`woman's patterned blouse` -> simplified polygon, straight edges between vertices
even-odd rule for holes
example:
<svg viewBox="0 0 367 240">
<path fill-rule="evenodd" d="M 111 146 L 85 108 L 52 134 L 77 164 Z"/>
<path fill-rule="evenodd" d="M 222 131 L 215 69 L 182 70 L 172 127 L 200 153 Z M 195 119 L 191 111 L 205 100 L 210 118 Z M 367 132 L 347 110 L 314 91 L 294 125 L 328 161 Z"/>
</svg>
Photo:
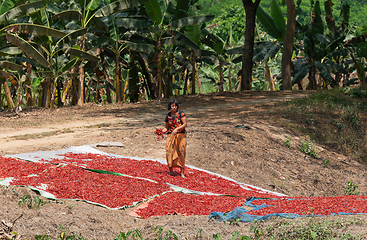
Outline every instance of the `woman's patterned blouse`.
<svg viewBox="0 0 367 240">
<path fill-rule="evenodd" d="M 169 123 L 169 128 L 167 132 L 168 134 L 172 133 L 172 132 L 175 128 L 179 127 L 183 124 L 181 120 L 181 118 L 186 117 L 185 113 L 183 111 L 179 110 L 172 116 L 172 114 L 170 111 L 167 115 L 164 121 Z M 186 133 L 186 131 L 187 130 L 183 129 L 178 132 L 179 133 Z"/>
</svg>

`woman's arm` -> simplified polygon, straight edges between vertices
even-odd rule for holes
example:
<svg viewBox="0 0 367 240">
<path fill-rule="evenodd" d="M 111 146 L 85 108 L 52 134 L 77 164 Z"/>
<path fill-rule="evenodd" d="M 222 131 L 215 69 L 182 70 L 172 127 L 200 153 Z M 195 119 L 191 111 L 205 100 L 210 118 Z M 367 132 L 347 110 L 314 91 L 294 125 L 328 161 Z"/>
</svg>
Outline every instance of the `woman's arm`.
<svg viewBox="0 0 367 240">
<path fill-rule="evenodd" d="M 170 124 L 167 122 L 165 124 L 165 128 L 162 130 L 164 134 L 165 133 L 168 131 L 169 127 Z"/>
</svg>

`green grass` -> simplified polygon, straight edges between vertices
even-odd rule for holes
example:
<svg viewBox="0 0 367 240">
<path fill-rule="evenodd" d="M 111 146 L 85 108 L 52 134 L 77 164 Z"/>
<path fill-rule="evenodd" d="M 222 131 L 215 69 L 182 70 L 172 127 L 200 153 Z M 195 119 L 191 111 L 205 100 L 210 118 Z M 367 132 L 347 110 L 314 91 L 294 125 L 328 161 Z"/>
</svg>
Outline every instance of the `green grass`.
<svg viewBox="0 0 367 240">
<path fill-rule="evenodd" d="M 314 240 L 345 239 L 361 239 L 358 233 L 348 232 L 348 228 L 354 225 L 358 225 L 365 224 L 363 221 L 359 221 L 354 218 L 343 219 L 333 220 L 321 219 L 313 217 L 307 220 L 303 219 L 301 221 L 287 220 L 282 220 L 273 225 L 269 226 L 265 226 L 263 222 L 255 222 L 253 226 L 255 238 L 253 239 L 262 239 L 279 240 L 286 239 L 309 240 Z"/>
<path fill-rule="evenodd" d="M 239 240 L 249 240 L 253 239 L 258 240 L 286 240 L 290 239 L 305 240 L 328 240 L 335 239 L 344 240 L 361 239 L 361 236 L 357 233 L 348 231 L 348 228 L 355 226 L 364 226 L 366 222 L 350 217 L 333 220 L 329 220 L 322 218 L 311 217 L 309 218 L 288 219 L 280 218 L 276 218 L 266 221 L 256 221 L 250 225 L 245 225 L 250 234 L 244 235 L 238 230 L 233 233 L 229 233 L 223 229 L 221 233 L 203 234 L 204 231 L 200 228 L 199 232 L 193 232 L 189 233 L 191 239 L 209 239 L 220 240 L 224 239 Z M 151 232 L 142 232 L 138 229 L 126 231 L 122 231 L 110 240 L 142 240 L 146 239 L 163 240 L 189 239 L 186 237 L 178 235 L 171 230 L 164 231 L 163 226 L 158 226 L 154 228 L 151 228 Z M 60 233 L 58 234 L 56 239 L 74 239 L 83 240 L 86 238 L 67 232 L 60 224 Z M 37 235 L 34 239 L 55 239 L 48 235 Z M 146 234 L 150 237 L 145 237 Z"/>
<path fill-rule="evenodd" d="M 316 144 L 324 145 L 340 153 L 348 156 L 362 163 L 367 163 L 367 138 L 365 137 L 367 133 L 365 128 L 367 121 L 367 90 L 363 88 L 342 88 L 344 89 L 325 90 L 316 92 L 308 97 L 302 98 L 279 104 L 268 109 L 268 116 L 263 116 L 259 115 L 258 117 L 267 119 L 273 122 L 290 130 L 295 133 L 307 136 L 314 140 Z"/>
</svg>

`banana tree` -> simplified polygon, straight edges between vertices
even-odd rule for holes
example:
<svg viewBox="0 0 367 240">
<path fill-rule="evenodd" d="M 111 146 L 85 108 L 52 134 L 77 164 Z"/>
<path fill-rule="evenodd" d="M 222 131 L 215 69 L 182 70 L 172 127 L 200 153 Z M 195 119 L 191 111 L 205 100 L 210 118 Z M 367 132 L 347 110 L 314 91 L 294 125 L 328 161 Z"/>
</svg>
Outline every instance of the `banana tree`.
<svg viewBox="0 0 367 240">
<path fill-rule="evenodd" d="M 70 8 L 53 15 L 53 20 L 57 20 L 62 24 L 68 21 L 65 26 L 69 28 L 88 29 L 88 38 L 85 33 L 78 42 L 79 52 L 74 48 L 73 53 L 78 52 L 78 54 L 86 51 L 88 42 L 93 37 L 93 33 L 89 31 L 88 27 L 92 26 L 95 28 L 103 28 L 104 24 L 97 18 L 95 16 L 99 10 L 101 4 L 101 0 L 94 0 L 87 2 L 87 0 L 72 0 L 68 3 Z M 81 106 L 84 102 L 85 78 L 85 65 L 80 61 L 79 70 L 79 79 L 77 95 L 77 104 Z M 94 59 L 92 61 L 97 61 L 100 59 L 91 57 Z"/>
<path fill-rule="evenodd" d="M 143 29 L 148 29 L 149 23 L 146 18 L 136 17 L 136 11 L 123 11 L 123 8 L 113 8 L 110 3 L 110 7 L 107 6 L 97 11 L 96 16 L 98 17 L 102 17 L 101 20 L 105 23 L 109 33 L 101 38 L 97 39 L 97 45 L 107 49 L 111 51 L 114 55 L 116 67 L 115 68 L 115 75 L 116 79 L 115 83 L 116 93 L 116 101 L 119 102 L 123 100 L 122 95 L 121 68 L 120 64 L 122 52 L 127 49 L 132 49 L 136 44 L 128 40 L 130 35 L 131 37 L 133 31 L 137 31 Z M 111 11 L 103 11 L 106 9 Z M 112 3 L 113 6 L 116 3 Z M 141 0 L 141 5 L 143 2 Z"/>
<path fill-rule="evenodd" d="M 157 97 L 162 97 L 163 90 L 162 73 L 162 52 L 164 48 L 164 45 L 183 45 L 194 50 L 200 50 L 200 48 L 189 38 L 177 30 L 189 26 L 202 24 L 203 23 L 214 19 L 214 15 L 202 16 L 192 16 L 186 17 L 191 5 L 193 5 L 197 1 L 177 0 L 172 0 L 168 1 L 164 0 L 148 0 L 145 4 L 146 13 L 153 23 L 150 34 L 155 43 L 155 50 L 154 64 L 156 67 L 153 74 L 156 81 Z M 167 82 L 166 84 L 171 84 Z"/>
<path fill-rule="evenodd" d="M 12 21 L 18 18 L 29 15 L 33 13 L 38 11 L 46 6 L 46 2 L 42 1 L 37 1 L 30 3 L 22 4 L 22 2 L 17 0 L 10 0 L 8 1 L 3 1 L 0 5 L 0 22 L 5 25 L 8 25 Z M 3 54 L 2 59 L 7 58 L 15 54 L 16 55 L 21 54 L 20 49 L 10 46 L 5 46 L 3 37 L 0 41 L 0 45 L 2 45 L 1 49 Z M 27 104 L 32 105 L 32 100 L 30 91 L 28 88 L 27 93 Z M 4 53 L 4 48 L 6 50 Z M 7 74 L 4 73 L 3 76 Z"/>
<path fill-rule="evenodd" d="M 138 0 L 134 1 L 125 0 L 121 1 L 117 1 L 104 6 L 95 12 L 95 17 L 100 18 L 104 22 L 106 27 L 108 30 L 108 34 L 104 36 L 105 38 L 98 41 L 97 46 L 101 46 L 101 44 L 106 48 L 108 48 L 115 56 L 115 77 L 116 101 L 118 102 L 122 101 L 122 93 L 123 91 L 121 79 L 121 68 L 120 64 L 121 60 L 121 53 L 126 49 L 131 47 L 134 43 L 129 42 L 124 35 L 128 35 L 131 30 L 136 30 L 143 29 L 147 28 L 149 24 L 147 19 L 132 16 L 130 15 L 138 14 L 134 11 L 128 12 L 127 9 L 137 8 L 147 2 L 146 0 Z"/>
<path fill-rule="evenodd" d="M 265 75 L 268 79 L 269 85 L 270 90 L 275 91 L 275 86 L 272 78 L 272 74 L 270 68 L 268 64 L 270 60 L 275 58 L 275 57 L 283 46 L 286 29 L 285 19 L 279 5 L 276 0 L 272 0 L 271 5 L 271 11 L 270 15 L 260 6 L 258 7 L 256 15 L 267 34 L 271 36 L 274 40 L 268 41 L 267 47 L 253 57 L 254 62 L 264 62 L 265 66 Z M 293 45 L 290 47 L 293 48 Z"/>
<path fill-rule="evenodd" d="M 231 28 L 229 34 L 226 40 L 224 42 L 218 35 L 211 33 L 206 29 L 202 29 L 202 42 L 211 48 L 214 52 L 210 55 L 215 58 L 214 64 L 218 64 L 219 76 L 219 92 L 224 92 L 224 66 L 227 66 L 228 70 L 228 89 L 232 92 L 232 79 L 231 81 L 232 76 L 231 72 L 234 65 L 234 59 L 237 57 L 235 56 L 243 53 L 243 44 L 242 40 L 235 42 L 233 40 Z"/>
<path fill-rule="evenodd" d="M 299 25 L 299 31 L 302 35 L 304 43 L 298 46 L 304 55 L 294 62 L 295 68 L 293 72 L 294 76 L 293 81 L 294 84 L 298 83 L 308 74 L 309 82 L 307 89 L 317 89 L 316 73 L 319 72 L 320 75 L 325 83 L 323 85 L 329 84 L 332 87 L 340 85 L 332 75 L 337 73 L 348 74 L 348 72 L 340 63 L 340 59 L 348 59 L 350 55 L 355 52 L 355 48 L 351 46 L 345 46 L 346 41 L 350 40 L 354 35 L 356 29 L 355 25 L 349 26 L 349 9 L 348 5 L 343 5 L 342 18 L 342 24 L 340 28 L 335 27 L 333 18 L 331 11 L 332 2 L 328 1 L 324 2 L 327 13 L 326 20 L 328 28 L 325 28 L 321 15 L 320 3 L 317 0 L 315 4 L 312 8 L 313 13 L 310 25 Z"/>
<path fill-rule="evenodd" d="M 19 87 L 20 89 L 19 79 L 15 76 L 17 75 L 19 76 L 18 72 L 23 70 L 23 66 L 20 65 L 13 62 L 5 61 L 0 61 L 0 90 L 1 88 L 1 84 L 4 85 L 5 95 L 7 100 L 8 106 L 9 107 L 13 109 L 15 108 L 15 105 L 13 99 L 12 100 L 10 89 L 8 84 L 7 79 L 9 79 L 9 82 L 15 85 L 16 84 L 18 88 L 18 93 L 20 93 Z M 4 103 L 0 102 L 0 107 L 2 107 Z M 17 98 L 17 103 L 19 103 L 18 96 Z M 16 95 L 19 96 L 19 94 Z"/>
</svg>

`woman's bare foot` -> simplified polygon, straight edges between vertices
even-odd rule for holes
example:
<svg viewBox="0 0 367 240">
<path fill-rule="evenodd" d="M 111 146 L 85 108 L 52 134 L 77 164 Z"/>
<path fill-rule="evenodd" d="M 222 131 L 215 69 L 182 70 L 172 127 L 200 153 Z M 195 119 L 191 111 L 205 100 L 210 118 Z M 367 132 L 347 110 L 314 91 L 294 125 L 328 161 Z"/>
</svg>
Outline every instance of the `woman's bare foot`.
<svg viewBox="0 0 367 240">
<path fill-rule="evenodd" d="M 184 172 L 185 168 L 183 167 L 181 167 L 181 174 L 180 174 L 182 178 L 186 178 L 186 175 L 185 177 Z"/>
</svg>

